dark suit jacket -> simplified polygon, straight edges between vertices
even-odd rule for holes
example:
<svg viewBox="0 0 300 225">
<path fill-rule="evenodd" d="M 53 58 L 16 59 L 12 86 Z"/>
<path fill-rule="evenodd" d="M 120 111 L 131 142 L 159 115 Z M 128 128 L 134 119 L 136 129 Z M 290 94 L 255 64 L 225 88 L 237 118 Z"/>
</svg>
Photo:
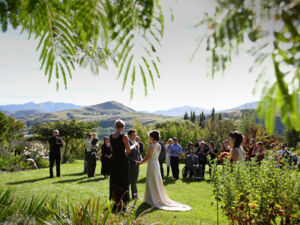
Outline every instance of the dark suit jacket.
<svg viewBox="0 0 300 225">
<path fill-rule="evenodd" d="M 141 160 L 142 158 L 139 148 L 140 147 L 135 147 L 135 148 L 131 150 L 129 154 L 127 155 L 130 162 L 136 163 L 136 162 Z M 134 145 L 134 144 L 130 139 L 129 142 L 130 146 Z"/>
<path fill-rule="evenodd" d="M 143 149 L 144 151 L 143 144 L 142 142 L 138 142 L 138 143 L 140 147 L 140 149 L 139 150 L 142 155 L 143 153 Z"/>
<path fill-rule="evenodd" d="M 63 148 L 63 142 L 61 138 L 56 136 L 57 137 L 52 136 L 48 141 L 50 146 L 50 155 L 60 155 L 61 153 L 60 149 L 61 149 L 62 146 Z"/>
<path fill-rule="evenodd" d="M 165 146 L 163 142 L 159 142 L 160 146 L 161 144 L 161 149 L 160 154 L 158 160 L 161 162 L 163 162 L 165 158 Z"/>
<path fill-rule="evenodd" d="M 192 169 L 194 165 L 200 164 L 199 163 L 199 161 L 198 156 L 194 155 L 195 156 L 188 155 L 186 158 L 186 166 L 188 169 Z"/>
</svg>

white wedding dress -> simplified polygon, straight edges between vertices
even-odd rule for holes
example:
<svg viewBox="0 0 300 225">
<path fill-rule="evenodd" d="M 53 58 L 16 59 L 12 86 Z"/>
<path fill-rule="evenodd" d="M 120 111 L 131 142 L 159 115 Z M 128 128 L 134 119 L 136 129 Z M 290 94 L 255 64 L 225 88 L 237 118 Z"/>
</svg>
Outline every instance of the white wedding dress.
<svg viewBox="0 0 300 225">
<path fill-rule="evenodd" d="M 181 204 L 177 202 L 171 200 L 168 196 L 163 185 L 162 179 L 160 171 L 160 166 L 158 161 L 158 157 L 160 152 L 160 145 L 158 144 L 152 144 L 152 145 L 154 149 L 148 163 L 146 181 L 146 188 L 145 192 L 144 201 L 145 202 L 150 205 L 154 208 L 156 208 L 168 211 L 183 211 L 192 210 L 190 209 L 192 208 L 187 205 Z"/>
</svg>

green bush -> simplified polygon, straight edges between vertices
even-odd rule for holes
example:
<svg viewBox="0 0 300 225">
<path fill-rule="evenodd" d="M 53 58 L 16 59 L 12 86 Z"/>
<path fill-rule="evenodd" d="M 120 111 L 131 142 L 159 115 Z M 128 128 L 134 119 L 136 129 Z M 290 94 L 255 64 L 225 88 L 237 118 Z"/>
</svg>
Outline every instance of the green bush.
<svg viewBox="0 0 300 225">
<path fill-rule="evenodd" d="M 297 172 L 290 167 L 288 163 L 284 164 L 282 169 L 278 168 L 272 157 L 262 161 L 260 167 L 254 160 L 250 162 L 231 164 L 229 160 L 226 161 L 222 169 L 215 165 L 213 168 L 212 178 L 214 186 L 214 195 L 218 206 L 221 205 L 222 212 L 230 220 L 232 224 L 279 224 L 300 224 L 300 199 L 299 201 L 300 192 Z"/>
<path fill-rule="evenodd" d="M 33 196 L 28 199 L 19 199 L 14 196 L 14 192 L 11 190 L 0 190 L 0 224 L 82 224 L 87 225 L 110 224 L 126 224 L 145 225 L 149 224 L 146 217 L 142 214 L 136 218 L 134 209 L 132 212 L 124 213 L 112 213 L 112 204 L 107 200 L 101 200 L 100 198 L 90 199 L 82 204 L 82 202 L 76 203 L 67 198 L 66 201 L 58 201 L 57 195 L 50 198 L 47 196 Z"/>
</svg>

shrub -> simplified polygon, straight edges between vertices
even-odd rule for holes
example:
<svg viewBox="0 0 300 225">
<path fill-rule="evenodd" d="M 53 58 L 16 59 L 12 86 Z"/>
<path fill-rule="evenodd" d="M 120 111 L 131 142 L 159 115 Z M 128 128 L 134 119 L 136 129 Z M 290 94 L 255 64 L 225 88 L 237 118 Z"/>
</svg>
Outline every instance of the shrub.
<svg viewBox="0 0 300 225">
<path fill-rule="evenodd" d="M 288 163 L 284 164 L 283 168 L 279 169 L 274 162 L 272 157 L 262 161 L 260 166 L 254 161 L 242 163 L 237 163 L 232 166 L 229 160 L 225 161 L 224 165 L 221 169 L 214 165 L 213 172 L 214 195 L 218 205 L 221 204 L 221 208 L 223 212 L 233 224 L 277 224 L 279 220 L 281 224 L 298 224 L 300 221 L 299 217 L 300 207 L 300 202 L 299 198 L 300 190 L 297 182 L 298 174 L 290 167 Z"/>
<path fill-rule="evenodd" d="M 112 206 L 109 201 L 102 201 L 100 198 L 90 199 L 83 203 L 82 202 L 76 203 L 67 198 L 66 201 L 59 202 L 57 196 L 53 196 L 52 198 L 48 198 L 48 196 L 32 196 L 31 198 L 19 199 L 15 197 L 12 190 L 0 191 L 0 223 L 3 224 L 82 224 L 86 225 L 107 224 L 126 224 L 145 225 L 149 224 L 146 218 L 142 214 L 136 218 L 135 211 L 124 213 L 119 213 L 115 214 L 111 212 Z M 65 202 L 67 204 L 61 204 L 61 202 Z"/>
<path fill-rule="evenodd" d="M 36 163 L 39 168 L 44 168 L 49 166 L 48 158 L 49 152 L 43 144 L 38 142 L 33 142 L 35 143 L 31 143 L 29 146 L 25 146 L 24 150 L 22 155 L 23 159 L 27 159 L 32 158 Z"/>
</svg>

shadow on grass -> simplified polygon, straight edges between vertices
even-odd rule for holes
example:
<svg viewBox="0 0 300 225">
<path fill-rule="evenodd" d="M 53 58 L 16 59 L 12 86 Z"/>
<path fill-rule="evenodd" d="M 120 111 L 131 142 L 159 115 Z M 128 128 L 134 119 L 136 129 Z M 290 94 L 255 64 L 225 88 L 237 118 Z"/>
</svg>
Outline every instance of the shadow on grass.
<svg viewBox="0 0 300 225">
<path fill-rule="evenodd" d="M 9 185 L 16 185 L 28 183 L 33 183 L 44 180 L 51 179 L 48 175 L 47 177 L 45 177 L 33 179 L 20 181 L 6 183 Z"/>
<path fill-rule="evenodd" d="M 135 214 L 136 218 L 147 213 L 156 211 L 159 209 L 153 208 L 149 205 L 146 203 L 142 203 L 137 209 Z"/>
<path fill-rule="evenodd" d="M 63 175 L 66 176 L 82 176 L 87 174 L 82 172 L 81 172 L 79 173 L 74 173 Z"/>
<path fill-rule="evenodd" d="M 83 177 L 77 178 L 65 180 L 60 180 L 56 182 L 52 182 L 55 183 L 61 183 L 59 184 L 68 183 L 72 183 L 85 179 L 89 178 L 86 176 Z"/>
<path fill-rule="evenodd" d="M 89 178 L 86 180 L 78 182 L 80 184 L 84 183 L 97 182 L 104 180 L 108 180 L 105 178 L 102 177 L 98 178 Z"/>
<path fill-rule="evenodd" d="M 176 181 L 177 180 L 172 177 L 165 177 L 164 176 L 163 181 L 164 186 L 166 186 L 170 184 L 174 184 Z"/>
</svg>

